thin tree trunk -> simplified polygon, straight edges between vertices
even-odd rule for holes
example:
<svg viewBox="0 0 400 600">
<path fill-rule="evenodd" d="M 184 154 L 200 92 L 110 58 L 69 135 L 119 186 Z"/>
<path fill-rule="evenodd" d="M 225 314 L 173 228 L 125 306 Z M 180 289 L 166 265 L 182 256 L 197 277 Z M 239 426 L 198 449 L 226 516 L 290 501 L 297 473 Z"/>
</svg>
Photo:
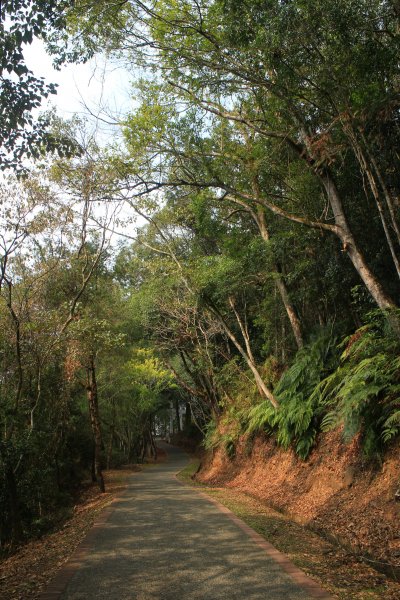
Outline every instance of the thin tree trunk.
<svg viewBox="0 0 400 600">
<path fill-rule="evenodd" d="M 304 344 L 303 339 L 300 320 L 298 316 L 297 312 L 293 304 L 290 299 L 286 284 L 282 275 L 276 266 L 276 275 L 275 282 L 286 311 L 293 333 L 298 349 L 302 348 Z"/>
<path fill-rule="evenodd" d="M 176 398 L 174 402 L 175 408 L 176 417 L 177 425 L 177 433 L 180 433 L 181 431 L 180 414 L 179 407 L 179 403 L 177 399 Z"/>
<path fill-rule="evenodd" d="M 380 197 L 378 187 L 371 169 L 368 164 L 368 161 L 359 142 L 355 133 L 350 125 L 344 128 L 347 133 L 358 161 L 361 169 L 365 174 L 368 180 L 377 208 L 390 252 L 396 269 L 397 274 L 400 280 L 400 262 L 398 258 L 386 218 L 384 209 Z M 384 193 L 391 217 L 392 221 L 392 225 L 397 235 L 398 242 L 400 242 L 400 233 L 398 229 L 390 196 L 384 182 L 375 160 L 371 155 L 363 135 L 361 133 L 366 150 L 367 155 L 374 169 Z"/>
<path fill-rule="evenodd" d="M 97 482 L 95 464 L 95 443 L 93 442 L 92 450 L 91 465 L 91 480 L 94 484 L 95 483 Z"/>
<path fill-rule="evenodd" d="M 109 470 L 110 468 L 112 454 L 113 444 L 115 432 L 115 421 L 116 417 L 115 400 L 111 400 L 112 406 L 112 421 L 110 427 L 110 434 L 107 451 L 106 465 L 106 469 Z"/>
<path fill-rule="evenodd" d="M 288 290 L 281 270 L 273 260 L 272 269 L 275 274 L 275 282 L 288 317 L 293 333 L 298 349 L 302 348 L 304 344 L 300 319 L 294 306 L 290 298 Z M 252 214 L 262 238 L 265 242 L 269 242 L 270 238 L 268 229 L 265 218 L 264 208 L 259 206 L 256 213 Z M 253 177 L 253 191 L 257 199 L 259 201 L 261 196 L 258 182 Z"/>
<path fill-rule="evenodd" d="M 188 430 L 191 424 L 191 407 L 189 402 L 186 402 L 185 407 L 185 414 L 184 427 L 187 431 Z"/>
<path fill-rule="evenodd" d="M 5 466 L 5 477 L 7 485 L 7 491 L 9 502 L 10 515 L 11 533 L 11 545 L 15 547 L 22 538 L 22 525 L 19 507 L 18 494 L 16 481 L 14 471 L 11 465 L 7 462 Z"/>
<path fill-rule="evenodd" d="M 367 154 L 373 166 L 384 195 L 391 218 L 392 226 L 394 231 L 395 231 L 398 244 L 400 244 L 400 229 L 396 217 L 395 210 L 392 197 L 387 187 L 383 177 L 376 161 L 374 157 L 370 151 L 368 145 L 364 136 L 362 132 L 360 132 L 363 141 L 366 149 Z"/>
<path fill-rule="evenodd" d="M 189 360 L 192 363 L 194 368 L 194 363 L 193 359 L 187 352 L 180 350 L 179 352 L 181 357 L 183 366 L 184 368 L 195 384 L 197 386 L 205 392 L 202 394 L 196 393 L 207 399 L 211 409 L 218 413 L 219 411 L 218 403 L 219 399 L 219 395 L 218 391 L 213 387 L 212 382 L 207 381 L 208 378 L 202 373 L 196 373 L 196 369 L 191 369 L 188 363 Z"/>
<path fill-rule="evenodd" d="M 94 440 L 94 469 L 97 482 L 102 493 L 105 493 L 105 487 L 101 464 L 102 441 L 98 405 L 98 396 L 94 356 L 90 355 L 89 364 L 87 368 L 87 394 L 91 424 Z"/>
<path fill-rule="evenodd" d="M 272 392 L 265 383 L 259 372 L 255 363 L 239 341 L 236 336 L 228 326 L 225 320 L 216 308 L 209 302 L 209 308 L 218 320 L 226 334 L 242 356 L 252 373 L 254 377 L 257 387 L 259 390 L 261 395 L 268 399 L 273 406 L 277 409 L 279 405 L 277 400 Z"/>
<path fill-rule="evenodd" d="M 108 445 L 106 463 L 106 469 L 109 470 L 110 468 L 112 454 L 114 435 L 114 427 L 112 426 L 110 433 L 109 441 Z"/>
<path fill-rule="evenodd" d="M 152 428 L 152 420 L 150 420 L 150 430 L 149 434 L 151 445 L 153 456 L 154 460 L 157 460 L 158 454 L 157 447 L 154 438 Z"/>
</svg>

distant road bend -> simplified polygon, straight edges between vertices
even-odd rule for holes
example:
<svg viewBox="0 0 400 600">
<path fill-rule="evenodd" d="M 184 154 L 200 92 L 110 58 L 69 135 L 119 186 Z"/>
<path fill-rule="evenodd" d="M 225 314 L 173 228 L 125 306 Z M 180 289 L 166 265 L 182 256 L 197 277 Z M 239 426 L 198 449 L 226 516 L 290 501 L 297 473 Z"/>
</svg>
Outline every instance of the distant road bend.
<svg viewBox="0 0 400 600">
<path fill-rule="evenodd" d="M 104 524 L 96 530 L 88 548 L 79 560 L 72 558 L 68 566 L 42 596 L 42 600 L 93 600 L 291 600 L 330 599 L 329 595 L 307 581 L 307 577 L 293 567 L 294 575 L 289 575 L 291 564 L 286 570 L 260 545 L 214 504 L 194 489 L 180 484 L 174 476 L 188 461 L 187 455 L 178 449 L 165 445 L 169 461 L 132 476 L 127 492 L 113 505 L 114 509 Z"/>
</svg>

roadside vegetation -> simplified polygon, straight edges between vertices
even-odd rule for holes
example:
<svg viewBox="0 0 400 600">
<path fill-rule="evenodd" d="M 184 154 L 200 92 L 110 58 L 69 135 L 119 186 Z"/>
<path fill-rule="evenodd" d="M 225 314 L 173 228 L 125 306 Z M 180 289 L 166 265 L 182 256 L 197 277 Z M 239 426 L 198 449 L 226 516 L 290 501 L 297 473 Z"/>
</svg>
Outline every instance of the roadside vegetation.
<svg viewBox="0 0 400 600">
<path fill-rule="evenodd" d="M 0 540 L 2 553 L 55 527 L 58 512 L 68 510 L 77 487 L 90 476 L 104 492 L 103 469 L 155 457 L 154 435 L 184 428 L 201 436 L 207 449 L 221 447 L 233 458 L 240 438 L 246 437 L 250 454 L 253 439 L 262 431 L 306 461 L 324 431 L 341 428 L 345 442 L 359 437 L 365 460 L 380 465 L 387 448 L 398 440 L 400 429 L 400 268 L 399 69 L 400 17 L 398 3 L 390 0 L 318 0 L 310 4 L 301 1 L 165 0 L 120 3 L 54 0 L 50 1 L 3 2 L 0 17 L 1 58 L 0 129 L 2 179 L 0 189 Z M 126 67 L 132 80 L 132 109 L 114 118 L 115 137 L 105 144 L 97 140 L 90 116 L 63 122 L 52 113 L 37 120 L 33 111 L 54 91 L 26 67 L 24 57 L 34 37 L 43 40 L 58 65 L 84 61 L 100 52 Z"/>
</svg>

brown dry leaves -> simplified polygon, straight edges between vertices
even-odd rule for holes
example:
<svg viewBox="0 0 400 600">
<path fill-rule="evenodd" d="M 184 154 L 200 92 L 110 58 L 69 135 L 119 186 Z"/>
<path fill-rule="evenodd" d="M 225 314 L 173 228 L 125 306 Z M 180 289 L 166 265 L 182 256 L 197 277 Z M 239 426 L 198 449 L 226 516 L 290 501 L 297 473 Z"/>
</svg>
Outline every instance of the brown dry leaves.
<svg viewBox="0 0 400 600">
<path fill-rule="evenodd" d="M 292 451 L 285 451 L 274 444 L 272 439 L 257 439 L 250 457 L 243 444 L 238 446 L 235 459 L 231 462 L 219 450 L 203 462 L 203 467 L 196 479 L 212 486 L 223 484 L 233 494 L 242 492 L 258 499 L 264 507 L 268 506 L 290 516 L 301 540 L 302 524 L 319 532 L 329 539 L 335 538 L 346 551 L 335 546 L 320 552 L 329 559 L 322 561 L 321 581 L 330 581 L 330 572 L 334 578 L 333 584 L 342 598 L 366 599 L 375 598 L 400 599 L 400 584 L 393 583 L 366 565 L 387 566 L 400 566 L 400 505 L 394 498 L 400 475 L 398 456 L 398 447 L 393 447 L 386 455 L 382 468 L 374 468 L 365 464 L 356 437 L 351 444 L 342 444 L 340 430 L 321 436 L 319 445 L 314 451 L 307 462 L 300 461 Z M 307 568 L 318 576 L 319 552 L 315 552 Z M 276 534 L 269 540 L 285 552 Z M 370 555 L 364 559 L 365 565 L 355 557 L 360 554 Z M 289 525 L 284 527 L 290 540 Z M 302 550 L 300 545 L 300 564 Z"/>
<path fill-rule="evenodd" d="M 362 562 L 353 554 L 344 549 L 330 543 L 313 532 L 276 511 L 266 506 L 262 501 L 237 490 L 208 488 L 204 490 L 230 509 L 277 548 L 285 554 L 298 566 L 311 577 L 340 600 L 376 600 L 380 598 L 387 600 L 398 600 L 400 596 L 400 584 L 391 581 Z"/>
</svg>

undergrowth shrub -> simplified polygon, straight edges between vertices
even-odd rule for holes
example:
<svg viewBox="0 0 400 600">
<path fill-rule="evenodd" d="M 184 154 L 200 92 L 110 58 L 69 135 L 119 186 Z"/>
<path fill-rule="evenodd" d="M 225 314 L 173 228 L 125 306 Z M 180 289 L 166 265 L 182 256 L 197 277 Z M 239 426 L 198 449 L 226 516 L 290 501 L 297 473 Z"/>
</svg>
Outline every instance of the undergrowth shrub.
<svg viewBox="0 0 400 600">
<path fill-rule="evenodd" d="M 320 400 L 313 392 L 320 382 L 322 377 L 337 363 L 335 345 L 330 331 L 326 330 L 321 333 L 313 342 L 298 351 L 291 367 L 286 370 L 280 379 L 274 391 L 276 397 L 279 403 L 279 409 L 275 410 L 267 399 L 253 407 L 248 414 L 247 433 L 250 434 L 256 431 L 263 430 L 276 437 L 277 443 L 285 448 L 294 445 L 297 454 L 303 459 L 307 457 L 315 442 L 322 416 L 322 408 Z"/>
<path fill-rule="evenodd" d="M 234 457 L 239 437 L 246 433 L 249 443 L 245 442 L 245 452 L 250 455 L 254 436 L 260 431 L 274 436 L 278 444 L 285 448 L 293 447 L 301 459 L 306 459 L 315 444 L 318 433 L 343 426 L 343 441 L 349 441 L 359 433 L 365 455 L 370 458 L 382 453 L 384 446 L 400 434 L 400 341 L 398 335 L 390 325 L 386 315 L 378 311 L 368 315 L 368 323 L 346 338 L 338 346 L 329 329 L 324 330 L 308 345 L 298 351 L 292 364 L 281 376 L 274 389 L 274 393 L 279 403 L 279 410 L 275 409 L 268 400 L 260 401 L 258 391 L 247 388 L 247 396 L 244 388 L 239 386 L 233 396 L 234 400 L 224 406 L 224 412 L 219 424 L 211 424 L 206 436 L 205 447 L 210 449 L 222 445 L 230 458 Z"/>
<path fill-rule="evenodd" d="M 222 414 L 218 422 L 211 420 L 206 427 L 203 446 L 207 450 L 212 450 L 218 447 L 222 447 L 229 459 L 233 459 L 236 454 L 236 449 L 240 436 L 246 431 L 249 410 L 259 401 L 259 392 L 250 371 L 239 366 L 240 361 L 236 358 L 223 366 L 216 378 L 219 387 L 224 390 L 225 394 L 220 403 Z M 260 370 L 264 380 L 271 386 L 276 382 L 279 371 L 279 365 L 274 357 L 268 357 Z M 246 450 L 250 455 L 253 439 L 249 435 L 246 442 Z"/>
<path fill-rule="evenodd" d="M 318 385 L 311 396 L 311 402 L 325 405 L 326 413 L 321 424 L 322 430 L 330 430 L 342 425 L 345 442 L 351 439 L 360 431 L 364 451 L 368 457 L 381 453 L 384 445 L 400 433 L 400 342 L 397 334 L 388 325 L 387 319 L 380 312 L 371 313 L 369 323 L 357 330 L 353 335 L 346 338 L 341 345 L 343 351 L 338 368 Z"/>
<path fill-rule="evenodd" d="M 217 424 L 215 420 L 211 419 L 207 424 L 205 428 L 205 432 L 203 441 L 203 445 L 206 450 L 213 450 L 219 445 L 220 439 L 218 432 Z"/>
</svg>

